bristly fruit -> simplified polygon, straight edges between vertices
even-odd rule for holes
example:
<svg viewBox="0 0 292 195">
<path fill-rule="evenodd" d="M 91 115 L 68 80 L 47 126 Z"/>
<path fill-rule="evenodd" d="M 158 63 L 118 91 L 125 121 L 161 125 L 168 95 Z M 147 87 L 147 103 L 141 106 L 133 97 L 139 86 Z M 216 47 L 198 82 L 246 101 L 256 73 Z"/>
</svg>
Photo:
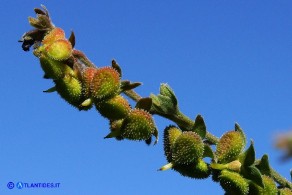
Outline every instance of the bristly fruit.
<svg viewBox="0 0 292 195">
<path fill-rule="evenodd" d="M 288 188 L 281 188 L 283 189 L 279 189 L 278 192 L 279 195 L 292 195 L 292 191 Z"/>
<path fill-rule="evenodd" d="M 123 96 L 119 95 L 116 96 L 108 100 L 96 103 L 96 107 L 100 114 L 106 118 L 110 119 L 111 120 L 116 120 L 124 118 L 127 116 L 131 109 L 131 108 L 128 102 Z"/>
<path fill-rule="evenodd" d="M 176 164 L 190 164 L 196 162 L 203 157 L 204 149 L 204 145 L 203 141 L 199 135 L 194 132 L 189 131 L 185 131 L 176 139 L 172 148 L 172 159 L 175 165 Z"/>
<path fill-rule="evenodd" d="M 226 170 L 222 170 L 220 175 L 219 178 L 220 184 L 225 191 L 229 194 L 240 195 L 247 195 L 249 192 L 249 185 L 246 179 L 245 179 L 238 173 L 230 171 L 225 169 Z"/>
<path fill-rule="evenodd" d="M 109 98 L 113 97 L 118 94 L 120 87 L 120 76 L 118 72 L 114 69 L 111 67 L 103 67 L 99 69 L 98 68 L 93 77 L 90 87 L 92 97 L 97 101 L 100 101 Z"/>
<path fill-rule="evenodd" d="M 73 72 L 73 70 L 63 62 L 57 61 L 50 58 L 44 54 L 43 53 L 40 57 L 40 63 L 43 70 L 45 74 L 46 78 L 50 78 L 54 80 L 57 80 L 63 78 L 66 73 L 69 74 L 67 73 Z"/>
<path fill-rule="evenodd" d="M 178 128 L 172 125 L 170 125 L 164 129 L 164 140 L 163 138 L 164 144 L 164 152 L 168 162 L 171 162 L 172 160 L 172 148 L 176 139 L 182 134 L 182 131 Z"/>
<path fill-rule="evenodd" d="M 63 40 L 58 40 L 46 46 L 45 45 L 45 50 L 48 56 L 53 59 L 58 61 L 62 61 L 66 60 L 71 56 L 72 52 L 72 46 L 70 42 L 68 40 L 62 39 Z"/>
<path fill-rule="evenodd" d="M 237 159 L 239 155 L 242 151 L 244 149 L 244 145 L 245 141 L 240 132 L 234 131 L 229 131 L 222 136 L 217 145 L 216 153 L 218 160 L 219 163 L 228 163 L 232 161 Z"/>
<path fill-rule="evenodd" d="M 127 117 L 124 119 L 123 124 L 121 130 L 121 136 L 130 140 L 145 140 L 149 139 L 152 135 L 154 135 L 156 131 L 156 127 L 153 119 L 151 114 L 148 112 L 144 110 L 135 108 L 136 109 L 131 110 Z"/>
<path fill-rule="evenodd" d="M 64 31 L 60 28 L 55 28 L 51 30 L 44 38 L 42 42 L 42 44 L 47 45 L 49 45 L 58 40 L 65 39 L 65 35 Z"/>
<path fill-rule="evenodd" d="M 91 97 L 90 88 L 91 83 L 95 73 L 96 73 L 97 69 L 98 68 L 90 67 L 88 68 L 87 68 L 83 71 L 82 72 L 82 79 L 83 89 L 83 93 L 85 97 L 89 98 Z"/>
<path fill-rule="evenodd" d="M 209 168 L 207 163 L 205 163 L 201 158 L 198 162 L 192 163 L 188 165 L 174 165 L 173 169 L 178 172 L 183 176 L 198 179 L 204 179 L 209 177 L 211 173 L 211 169 Z"/>
<path fill-rule="evenodd" d="M 66 74 L 63 79 L 55 80 L 54 83 L 55 81 L 57 91 L 63 99 L 67 101 L 70 104 L 78 108 L 79 108 L 79 105 L 85 100 L 82 100 L 82 88 L 81 84 L 78 79 L 69 74 Z"/>
<path fill-rule="evenodd" d="M 276 184 L 272 178 L 268 176 L 264 175 L 262 175 L 264 186 L 264 188 L 261 187 L 252 182 L 251 181 L 249 188 L 251 193 L 252 192 L 254 193 L 252 194 L 263 195 L 274 195 L 278 194 L 278 190 Z"/>
</svg>

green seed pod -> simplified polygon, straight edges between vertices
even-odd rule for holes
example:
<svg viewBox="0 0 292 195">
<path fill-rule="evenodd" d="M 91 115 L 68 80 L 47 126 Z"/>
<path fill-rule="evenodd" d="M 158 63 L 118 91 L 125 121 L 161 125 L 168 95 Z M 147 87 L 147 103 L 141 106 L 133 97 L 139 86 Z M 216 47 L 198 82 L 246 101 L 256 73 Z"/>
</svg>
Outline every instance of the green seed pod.
<svg viewBox="0 0 292 195">
<path fill-rule="evenodd" d="M 89 98 L 91 97 L 90 88 L 91 83 L 95 73 L 96 73 L 97 69 L 98 68 L 90 67 L 88 68 L 86 68 L 82 73 L 82 79 L 83 89 L 83 93 L 85 97 Z"/>
<path fill-rule="evenodd" d="M 220 175 L 219 178 L 220 184 L 225 191 L 229 194 L 243 195 L 247 195 L 249 192 L 249 185 L 246 179 L 245 179 L 238 173 L 227 170 L 222 170 Z"/>
<path fill-rule="evenodd" d="M 104 68 L 97 69 L 97 70 L 94 75 L 90 86 L 91 94 L 95 100 L 99 101 L 102 100 L 115 96 L 119 92 L 120 86 L 120 76 L 118 72 L 114 69 L 111 67 L 102 67 Z"/>
<path fill-rule="evenodd" d="M 121 130 L 121 136 L 128 139 L 133 140 L 146 140 L 150 138 L 155 132 L 156 131 L 156 127 L 153 120 L 152 115 L 148 112 L 144 110 L 135 108 L 136 109 L 131 110 L 127 117 L 124 120 Z"/>
<path fill-rule="evenodd" d="M 221 163 L 228 163 L 232 161 L 237 159 L 239 155 L 242 151 L 244 148 L 244 144 L 245 140 L 244 139 L 241 135 L 240 132 L 234 131 L 229 131 L 222 136 L 217 145 L 216 156 L 217 154 L 218 162 Z"/>
<path fill-rule="evenodd" d="M 281 188 L 283 189 L 279 189 L 278 192 L 279 195 L 292 195 L 292 191 L 288 188 Z"/>
<path fill-rule="evenodd" d="M 51 30 L 44 38 L 42 42 L 45 45 L 49 45 L 58 40 L 65 39 L 65 35 L 64 31 L 60 28 L 55 28 Z"/>
<path fill-rule="evenodd" d="M 189 131 L 185 131 L 176 139 L 172 148 L 172 159 L 175 165 L 176 164 L 190 164 L 196 162 L 203 157 L 204 149 L 204 144 L 200 136 L 194 132 Z"/>
<path fill-rule="evenodd" d="M 107 118 L 111 120 L 116 120 L 124 118 L 127 116 L 131 109 L 131 108 L 128 102 L 123 96 L 119 95 L 116 96 L 108 100 L 96 103 L 96 107 L 100 114 L 106 118 Z"/>
<path fill-rule="evenodd" d="M 65 74 L 69 74 L 73 72 L 73 70 L 63 62 L 58 61 L 54 60 L 43 54 L 40 58 L 40 63 L 43 70 L 45 74 L 46 78 L 50 78 L 54 80 L 57 80 L 63 78 Z"/>
<path fill-rule="evenodd" d="M 172 148 L 176 139 L 182 134 L 182 131 L 178 128 L 172 125 L 167 127 L 164 130 L 164 152 L 168 162 L 171 162 L 172 160 Z"/>
<path fill-rule="evenodd" d="M 183 176 L 198 179 L 204 179 L 209 177 L 211 173 L 211 169 L 209 168 L 207 163 L 205 163 L 201 158 L 198 162 L 189 164 L 187 165 L 174 165 L 173 169 L 178 172 Z"/>
<path fill-rule="evenodd" d="M 276 184 L 272 178 L 268 176 L 264 175 L 262 175 L 263 182 L 265 187 L 263 188 L 259 186 L 252 182 L 250 184 L 249 188 L 250 194 L 262 195 L 266 195 L 269 194 L 273 195 L 278 193 L 278 190 Z"/>
<path fill-rule="evenodd" d="M 66 74 L 63 79 L 57 80 L 54 81 L 56 85 L 56 89 L 60 96 L 70 104 L 78 108 L 79 108 L 79 105 L 85 100 L 83 99 L 82 98 L 82 90 L 81 83 L 74 77 L 72 75 Z"/>
<path fill-rule="evenodd" d="M 67 40 L 63 39 L 61 39 L 56 41 L 55 41 L 47 46 L 45 46 L 45 51 L 46 51 L 48 56 L 53 59 L 58 61 L 62 61 L 66 60 L 71 56 L 72 52 L 72 47 L 71 43 Z"/>
</svg>

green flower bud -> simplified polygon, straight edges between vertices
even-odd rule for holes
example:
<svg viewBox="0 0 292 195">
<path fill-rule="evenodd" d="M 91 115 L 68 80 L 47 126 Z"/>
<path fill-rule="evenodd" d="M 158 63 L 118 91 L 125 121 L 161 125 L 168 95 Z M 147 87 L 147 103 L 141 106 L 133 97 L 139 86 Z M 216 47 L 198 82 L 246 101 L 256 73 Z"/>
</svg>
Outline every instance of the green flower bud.
<svg viewBox="0 0 292 195">
<path fill-rule="evenodd" d="M 186 165 L 174 165 L 173 169 L 178 172 L 183 176 L 198 179 L 204 179 L 210 176 L 211 172 L 211 169 L 209 168 L 207 163 L 206 163 L 201 159 L 199 159 L 199 161 L 195 163 L 193 163 Z"/>
<path fill-rule="evenodd" d="M 252 182 L 250 184 L 249 188 L 253 195 L 254 194 L 261 195 L 265 195 L 269 194 L 273 195 L 278 193 L 278 190 L 276 184 L 272 178 L 268 176 L 264 175 L 262 175 L 263 182 L 265 187 L 263 188 L 259 186 Z"/>
<path fill-rule="evenodd" d="M 120 86 L 120 76 L 118 72 L 114 69 L 111 67 L 102 67 L 104 68 L 97 69 L 97 70 L 94 75 L 90 86 L 91 94 L 95 100 L 99 101 L 102 100 L 115 96 L 119 92 Z"/>
<path fill-rule="evenodd" d="M 84 99 L 82 99 L 82 90 L 81 83 L 74 77 L 72 75 L 66 74 L 63 79 L 57 80 L 54 81 L 56 85 L 56 89 L 60 96 L 70 104 L 78 108 L 79 108 L 79 104 L 80 105 Z"/>
<path fill-rule="evenodd" d="M 190 164 L 196 162 L 203 157 L 204 149 L 204 144 L 200 136 L 197 134 L 193 132 L 189 131 L 185 131 L 176 139 L 172 148 L 172 159 L 175 165 L 176 164 Z"/>
<path fill-rule="evenodd" d="M 111 120 L 116 120 L 124 118 L 127 116 L 131 109 L 131 108 L 128 102 L 123 96 L 119 95 L 116 96 L 108 100 L 96 103 L 96 107 L 98 111 L 99 111 L 101 115 Z"/>
<path fill-rule="evenodd" d="M 230 171 L 225 169 L 221 171 L 221 175 L 219 177 L 220 184 L 225 191 L 229 194 L 243 195 L 247 195 L 249 191 L 249 185 L 246 179 L 245 179 L 238 173 Z"/>
<path fill-rule="evenodd" d="M 96 73 L 97 69 L 98 68 L 90 67 L 88 68 L 86 68 L 82 73 L 82 78 L 83 90 L 84 96 L 88 98 L 91 97 L 90 88 L 91 83 L 95 73 Z"/>
<path fill-rule="evenodd" d="M 64 63 L 59 61 L 54 60 L 45 55 L 41 55 L 40 58 L 40 63 L 43 70 L 45 74 L 46 78 L 50 78 L 54 80 L 57 80 L 63 78 L 65 74 L 69 74 L 69 73 L 74 71 L 68 66 Z"/>
<path fill-rule="evenodd" d="M 245 141 L 240 132 L 234 131 L 229 131 L 222 136 L 217 145 L 216 156 L 217 154 L 218 162 L 221 163 L 227 163 L 237 159 L 239 155 L 242 151 L 244 148 L 244 143 Z"/>
<path fill-rule="evenodd" d="M 71 56 L 72 52 L 72 47 L 71 43 L 67 40 L 63 39 L 59 40 L 58 40 L 47 46 L 45 48 L 46 51 L 48 56 L 53 59 L 55 60 L 62 61 L 66 60 Z"/>
<path fill-rule="evenodd" d="M 49 45 L 58 40 L 60 40 L 65 39 L 65 35 L 64 31 L 60 28 L 55 28 L 51 30 L 44 38 L 42 42 L 45 45 Z"/>
<path fill-rule="evenodd" d="M 288 188 L 281 188 L 283 189 L 279 189 L 278 192 L 279 195 L 292 195 L 292 191 Z"/>
<path fill-rule="evenodd" d="M 128 139 L 133 140 L 146 140 L 150 138 L 155 132 L 156 131 L 156 127 L 155 125 L 151 114 L 144 110 L 135 108 L 136 109 L 131 110 L 127 117 L 124 120 L 121 130 L 121 136 Z"/>
<path fill-rule="evenodd" d="M 174 126 L 169 126 L 165 128 L 164 133 L 164 152 L 168 162 L 171 162 L 172 160 L 172 148 L 176 139 L 182 134 L 182 131 L 178 128 Z"/>
</svg>

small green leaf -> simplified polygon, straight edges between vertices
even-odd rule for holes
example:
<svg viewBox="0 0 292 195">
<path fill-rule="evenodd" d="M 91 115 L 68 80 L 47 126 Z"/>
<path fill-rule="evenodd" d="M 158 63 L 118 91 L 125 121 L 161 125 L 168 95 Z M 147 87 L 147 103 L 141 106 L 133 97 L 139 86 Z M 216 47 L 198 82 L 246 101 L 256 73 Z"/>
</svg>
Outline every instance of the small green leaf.
<svg viewBox="0 0 292 195">
<path fill-rule="evenodd" d="M 176 107 L 177 103 L 177 99 L 173 91 L 168 84 L 164 83 L 163 82 L 160 86 L 160 94 L 164 96 L 166 96 L 170 98 L 174 106 L 175 105 Z"/>
<path fill-rule="evenodd" d="M 263 155 L 258 165 L 255 166 L 260 170 L 260 172 L 264 175 L 271 176 L 271 168 L 270 168 L 268 156 L 266 154 L 264 155 Z"/>
<path fill-rule="evenodd" d="M 137 103 L 135 107 L 136 108 L 142 109 L 148 111 L 151 109 L 152 103 L 152 99 L 150 98 L 143 98 L 141 99 L 137 102 Z"/>
<path fill-rule="evenodd" d="M 196 120 L 195 118 L 195 123 L 193 129 L 193 131 L 197 133 L 197 134 L 201 136 L 202 139 L 204 139 L 206 135 L 206 126 L 204 120 L 201 115 L 197 115 Z"/>
</svg>

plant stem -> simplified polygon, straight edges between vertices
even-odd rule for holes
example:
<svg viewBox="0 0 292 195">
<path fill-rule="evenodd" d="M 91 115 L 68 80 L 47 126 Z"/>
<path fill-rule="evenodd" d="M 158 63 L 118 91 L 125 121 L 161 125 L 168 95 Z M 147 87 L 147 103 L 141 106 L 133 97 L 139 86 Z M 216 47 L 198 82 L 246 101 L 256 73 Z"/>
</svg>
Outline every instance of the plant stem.
<svg viewBox="0 0 292 195">
<path fill-rule="evenodd" d="M 133 90 L 127 90 L 122 92 L 124 93 L 124 94 L 136 102 L 138 102 L 142 97 L 137 93 Z"/>
<path fill-rule="evenodd" d="M 287 187 L 291 189 L 292 189 L 292 183 L 287 180 L 287 179 L 282 176 L 277 172 L 273 169 L 271 167 L 271 174 L 273 178 L 276 182 L 282 186 Z"/>
<path fill-rule="evenodd" d="M 192 130 L 193 126 L 194 126 L 195 122 L 181 112 L 179 111 L 177 111 L 177 112 L 171 115 L 166 115 L 159 113 L 153 113 L 151 114 L 156 114 L 160 116 L 168 119 L 174 122 L 181 128 L 187 130 Z M 133 100 L 137 102 L 138 101 L 142 98 L 140 95 L 133 90 L 128 90 L 123 92 L 124 94 Z M 218 138 L 214 135 L 213 135 L 209 132 L 207 132 L 206 137 L 207 140 L 212 144 L 216 144 L 219 142 L 219 138 Z"/>
</svg>

